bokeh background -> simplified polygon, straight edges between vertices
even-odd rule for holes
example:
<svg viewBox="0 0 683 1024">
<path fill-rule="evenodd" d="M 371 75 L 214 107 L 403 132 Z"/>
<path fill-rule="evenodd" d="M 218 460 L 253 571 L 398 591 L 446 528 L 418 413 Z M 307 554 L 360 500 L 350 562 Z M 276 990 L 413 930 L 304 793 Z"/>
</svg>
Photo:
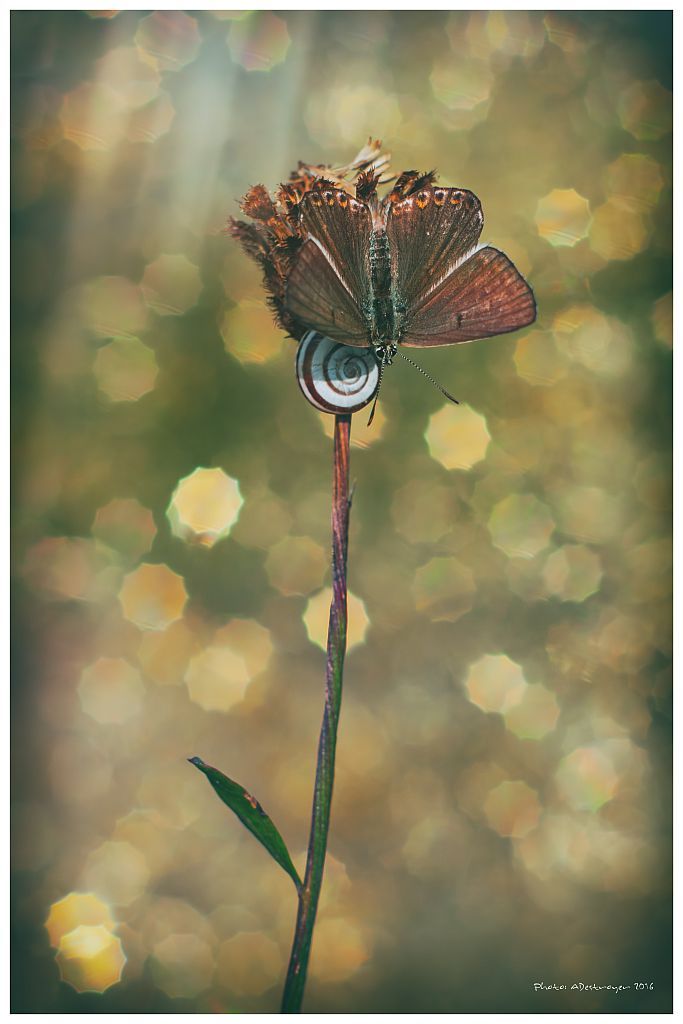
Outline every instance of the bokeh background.
<svg viewBox="0 0 683 1024">
<path fill-rule="evenodd" d="M 24 1012 L 265 1012 L 278 1008 L 296 910 L 292 884 L 184 759 L 195 754 L 244 783 L 272 815 L 302 868 L 322 704 L 328 577 L 332 421 L 307 406 L 293 379 L 294 345 L 272 326 L 256 270 L 222 229 L 248 185 L 285 180 L 297 161 L 347 163 L 371 134 L 382 138 L 395 170 L 438 168 L 442 183 L 472 188 L 484 204 L 486 241 L 506 251 L 536 289 L 539 321 L 526 332 L 425 354 L 422 362 L 463 404 L 453 407 L 406 365 L 391 368 L 373 427 L 354 417 L 352 471 L 356 484 L 350 544 L 351 625 L 329 859 L 306 1004 L 308 1011 L 660 1012 L 670 1010 L 670 709 L 671 13 L 42 11 L 12 13 L 14 565 L 13 762 L 13 1010 Z M 533 982 L 631 985 L 618 996 L 609 990 L 533 992 Z"/>
</svg>

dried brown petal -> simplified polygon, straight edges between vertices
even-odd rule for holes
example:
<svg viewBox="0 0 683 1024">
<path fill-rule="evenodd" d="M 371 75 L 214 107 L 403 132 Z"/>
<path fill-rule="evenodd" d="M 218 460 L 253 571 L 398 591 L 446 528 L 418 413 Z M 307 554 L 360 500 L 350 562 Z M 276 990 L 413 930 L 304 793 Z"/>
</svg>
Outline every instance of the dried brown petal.
<svg viewBox="0 0 683 1024">
<path fill-rule="evenodd" d="M 432 186 L 435 182 L 437 178 L 436 169 L 419 175 L 417 179 L 412 184 L 406 195 L 411 195 L 425 188 Z"/>
<path fill-rule="evenodd" d="M 339 184 L 325 177 L 321 177 L 316 179 L 312 186 L 311 190 L 318 191 L 322 191 L 331 189 L 341 191 L 345 190 L 339 186 Z"/>
<path fill-rule="evenodd" d="M 264 221 L 268 221 L 277 216 L 277 212 L 275 206 L 264 185 L 258 184 L 249 189 L 241 202 L 241 208 L 246 215 L 254 219 Z"/>
<path fill-rule="evenodd" d="M 388 198 L 389 202 L 397 202 L 406 197 L 409 189 L 412 185 L 419 177 L 419 172 L 413 170 L 409 170 L 401 173 L 396 181 Z"/>
<path fill-rule="evenodd" d="M 390 203 L 399 202 L 423 188 L 431 186 L 436 180 L 437 175 L 435 170 L 422 173 L 415 170 L 409 170 L 401 173 L 394 185 L 393 188 L 386 201 Z"/>
<path fill-rule="evenodd" d="M 356 198 L 362 201 L 367 202 L 376 196 L 377 188 L 380 176 L 371 171 L 362 171 L 358 176 L 356 183 Z"/>
<path fill-rule="evenodd" d="M 298 205 L 301 201 L 306 190 L 297 183 L 284 183 L 280 185 L 277 194 L 277 199 L 287 207 Z"/>
<path fill-rule="evenodd" d="M 263 237 L 262 231 L 255 225 L 230 217 L 226 229 L 241 245 L 244 250 L 251 258 L 259 260 L 267 257 L 269 247 L 267 239 Z"/>
</svg>

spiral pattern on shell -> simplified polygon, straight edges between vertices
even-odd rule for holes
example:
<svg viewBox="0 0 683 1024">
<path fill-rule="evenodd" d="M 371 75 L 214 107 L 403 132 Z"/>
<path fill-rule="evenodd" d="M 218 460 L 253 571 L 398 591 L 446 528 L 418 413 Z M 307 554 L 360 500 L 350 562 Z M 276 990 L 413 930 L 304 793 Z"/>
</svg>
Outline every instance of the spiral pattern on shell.
<svg viewBox="0 0 683 1024">
<path fill-rule="evenodd" d="M 311 330 L 304 335 L 299 344 L 296 361 L 296 374 L 299 385 L 305 397 L 315 408 L 328 413 L 353 413 L 363 408 L 373 399 L 379 382 L 379 364 L 372 349 L 342 345 L 319 333 Z"/>
</svg>

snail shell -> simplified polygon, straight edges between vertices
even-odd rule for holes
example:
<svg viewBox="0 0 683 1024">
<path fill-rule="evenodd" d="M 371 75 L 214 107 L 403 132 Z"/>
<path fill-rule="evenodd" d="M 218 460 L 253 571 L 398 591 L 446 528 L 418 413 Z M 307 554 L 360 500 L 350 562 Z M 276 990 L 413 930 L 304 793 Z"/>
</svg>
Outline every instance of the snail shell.
<svg viewBox="0 0 683 1024">
<path fill-rule="evenodd" d="M 297 380 L 304 395 L 315 408 L 328 413 L 353 413 L 363 408 L 373 399 L 379 382 L 379 364 L 372 349 L 342 345 L 315 331 L 308 331 L 299 342 L 296 361 Z"/>
</svg>

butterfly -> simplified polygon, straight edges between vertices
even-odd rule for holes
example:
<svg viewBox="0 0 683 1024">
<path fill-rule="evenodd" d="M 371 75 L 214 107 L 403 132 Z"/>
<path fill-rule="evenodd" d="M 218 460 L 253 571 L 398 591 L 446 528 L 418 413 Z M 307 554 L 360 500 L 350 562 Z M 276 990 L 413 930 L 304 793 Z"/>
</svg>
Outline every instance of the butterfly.
<svg viewBox="0 0 683 1024">
<path fill-rule="evenodd" d="M 484 221 L 479 199 L 469 190 L 429 185 L 406 196 L 365 202 L 326 182 L 324 186 L 305 193 L 299 205 L 299 229 L 303 242 L 287 280 L 283 305 L 301 323 L 344 345 L 373 348 L 381 366 L 390 363 L 400 346 L 427 347 L 457 344 L 504 333 L 529 325 L 537 317 L 534 293 L 508 257 L 498 249 L 478 244 Z"/>
</svg>

